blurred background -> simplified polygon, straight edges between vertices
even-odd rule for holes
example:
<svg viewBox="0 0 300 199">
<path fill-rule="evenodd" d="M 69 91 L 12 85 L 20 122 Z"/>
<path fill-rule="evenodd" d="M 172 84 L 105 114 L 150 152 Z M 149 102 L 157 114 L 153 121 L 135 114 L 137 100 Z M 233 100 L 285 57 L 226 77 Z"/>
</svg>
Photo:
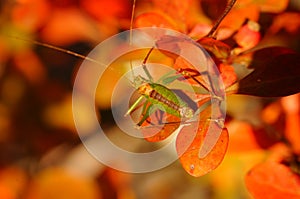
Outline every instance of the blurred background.
<svg viewBox="0 0 300 199">
<path fill-rule="evenodd" d="M 111 36 L 129 28 L 133 0 L 1 0 L 0 5 L 0 199 L 83 199 L 162 199 L 219 198 L 242 199 L 251 198 L 245 186 L 244 177 L 253 166 L 265 160 L 278 142 L 280 135 L 287 134 L 294 138 L 294 142 L 300 141 L 299 136 L 299 94 L 282 98 L 262 98 L 246 96 L 229 96 L 227 105 L 228 112 L 227 126 L 230 136 L 229 149 L 222 164 L 216 170 L 200 178 L 191 177 L 183 169 L 178 161 L 161 170 L 144 174 L 133 174 L 123 173 L 106 167 L 94 159 L 82 145 L 74 125 L 72 115 L 72 83 L 82 59 L 57 50 L 36 45 L 33 40 L 64 48 L 85 55 L 100 42 Z M 269 1 L 270 5 L 257 5 L 254 0 L 248 2 L 254 8 L 257 19 L 262 26 L 262 33 L 266 36 L 261 40 L 262 45 L 277 45 L 289 47 L 300 53 L 300 5 L 298 0 L 284 1 Z M 115 127 L 110 113 L 111 77 L 105 79 L 95 99 L 101 124 L 108 128 L 108 133 L 122 144 L 131 146 L 121 137 L 114 137 L 119 130 Z M 198 23 L 204 25 L 211 24 L 223 11 L 226 1 L 193 0 L 193 9 L 197 10 Z M 150 0 L 137 0 L 136 15 L 153 10 L 155 4 Z M 248 1 L 242 0 L 236 3 L 244 3 Z M 85 117 L 85 110 L 81 111 Z"/>
</svg>

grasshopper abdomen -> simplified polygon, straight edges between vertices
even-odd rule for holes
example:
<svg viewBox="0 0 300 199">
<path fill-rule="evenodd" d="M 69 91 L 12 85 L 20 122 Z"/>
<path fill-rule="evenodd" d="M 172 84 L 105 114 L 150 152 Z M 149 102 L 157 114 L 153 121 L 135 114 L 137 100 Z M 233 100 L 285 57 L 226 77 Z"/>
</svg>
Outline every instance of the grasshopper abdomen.
<svg viewBox="0 0 300 199">
<path fill-rule="evenodd" d="M 178 117 L 183 118 L 189 119 L 189 118 L 193 117 L 194 111 L 178 96 L 171 90 L 164 86 L 160 84 L 152 83 L 144 83 L 138 88 L 138 92 L 142 95 L 146 97 L 152 104 L 157 106 L 160 109 L 168 113 Z"/>
</svg>

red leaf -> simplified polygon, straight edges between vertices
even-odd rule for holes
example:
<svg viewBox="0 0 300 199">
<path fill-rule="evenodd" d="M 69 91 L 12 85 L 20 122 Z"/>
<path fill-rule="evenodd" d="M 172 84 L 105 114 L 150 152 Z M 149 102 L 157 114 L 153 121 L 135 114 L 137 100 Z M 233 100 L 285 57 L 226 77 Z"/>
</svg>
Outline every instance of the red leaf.
<svg viewBox="0 0 300 199">
<path fill-rule="evenodd" d="M 244 94 L 265 97 L 276 97 L 289 95 L 294 94 L 300 92 L 300 55 L 296 53 L 289 49 L 282 47 L 268 47 L 254 52 L 253 61 L 249 66 L 255 70 L 241 80 L 240 79 L 239 85 L 238 94 Z"/>
</svg>

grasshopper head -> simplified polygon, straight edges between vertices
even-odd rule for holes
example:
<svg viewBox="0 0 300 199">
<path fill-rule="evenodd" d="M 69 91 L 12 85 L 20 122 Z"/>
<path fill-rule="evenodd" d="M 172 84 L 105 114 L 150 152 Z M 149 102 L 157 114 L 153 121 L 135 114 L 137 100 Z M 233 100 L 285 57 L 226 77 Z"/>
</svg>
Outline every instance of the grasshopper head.
<svg viewBox="0 0 300 199">
<path fill-rule="evenodd" d="M 150 82 L 149 81 L 143 77 L 139 75 L 135 77 L 133 82 L 132 83 L 132 84 L 137 90 L 142 84 L 146 83 Z"/>
<path fill-rule="evenodd" d="M 153 91 L 153 90 L 150 85 L 149 83 L 144 83 L 137 88 L 139 93 L 142 95 L 150 96 L 152 91 Z"/>
<path fill-rule="evenodd" d="M 193 117 L 194 113 L 194 112 L 191 108 L 187 107 L 182 107 L 178 110 L 180 111 L 180 115 L 185 118 L 188 118 L 189 119 Z"/>
</svg>

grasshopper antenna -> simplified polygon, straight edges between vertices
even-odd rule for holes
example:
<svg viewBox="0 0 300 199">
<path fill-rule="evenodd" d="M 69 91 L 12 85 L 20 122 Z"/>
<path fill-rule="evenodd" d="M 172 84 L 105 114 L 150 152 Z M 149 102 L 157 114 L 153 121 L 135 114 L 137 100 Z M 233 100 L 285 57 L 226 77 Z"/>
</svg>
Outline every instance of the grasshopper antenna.
<svg viewBox="0 0 300 199">
<path fill-rule="evenodd" d="M 129 45 L 132 46 L 132 36 L 133 32 L 132 31 L 133 27 L 133 23 L 135 12 L 136 0 L 133 1 L 132 10 L 130 22 L 130 26 L 129 41 Z M 134 78 L 135 80 L 135 75 L 133 70 L 132 61 L 131 59 L 130 62 L 130 69 L 132 74 L 133 82 L 131 82 L 134 86 L 135 88 L 136 86 L 135 82 Z"/>
<path fill-rule="evenodd" d="M 82 59 L 84 60 L 85 59 L 91 62 L 98 64 L 102 66 L 106 66 L 103 63 L 99 62 L 96 60 L 86 56 L 80 54 L 73 51 L 72 51 L 62 48 L 49 44 L 40 42 L 35 40 L 27 39 L 22 38 L 17 36 L 8 36 L 14 39 L 20 40 L 26 42 L 36 44 L 36 45 L 41 46 L 55 50 L 71 55 Z"/>
<path fill-rule="evenodd" d="M 69 50 L 59 47 L 46 43 L 40 42 L 35 40 L 22 38 L 17 36 L 8 35 L 9 38 L 14 39 L 15 39 L 33 44 L 40 46 L 58 51 L 64 53 L 74 56 L 83 60 L 86 60 L 96 64 L 102 67 L 106 67 L 110 70 L 114 71 L 122 76 L 123 74 L 111 67 L 107 67 L 107 65 L 102 63 L 101 62 L 94 59 L 90 57 L 77 53 L 73 51 Z M 126 76 L 125 78 L 130 82 L 131 82 Z"/>
<path fill-rule="evenodd" d="M 133 23 L 135 12 L 135 10 L 136 0 L 133 1 L 132 10 L 130 24 L 130 32 L 129 45 L 132 45 L 132 35 Z"/>
</svg>

